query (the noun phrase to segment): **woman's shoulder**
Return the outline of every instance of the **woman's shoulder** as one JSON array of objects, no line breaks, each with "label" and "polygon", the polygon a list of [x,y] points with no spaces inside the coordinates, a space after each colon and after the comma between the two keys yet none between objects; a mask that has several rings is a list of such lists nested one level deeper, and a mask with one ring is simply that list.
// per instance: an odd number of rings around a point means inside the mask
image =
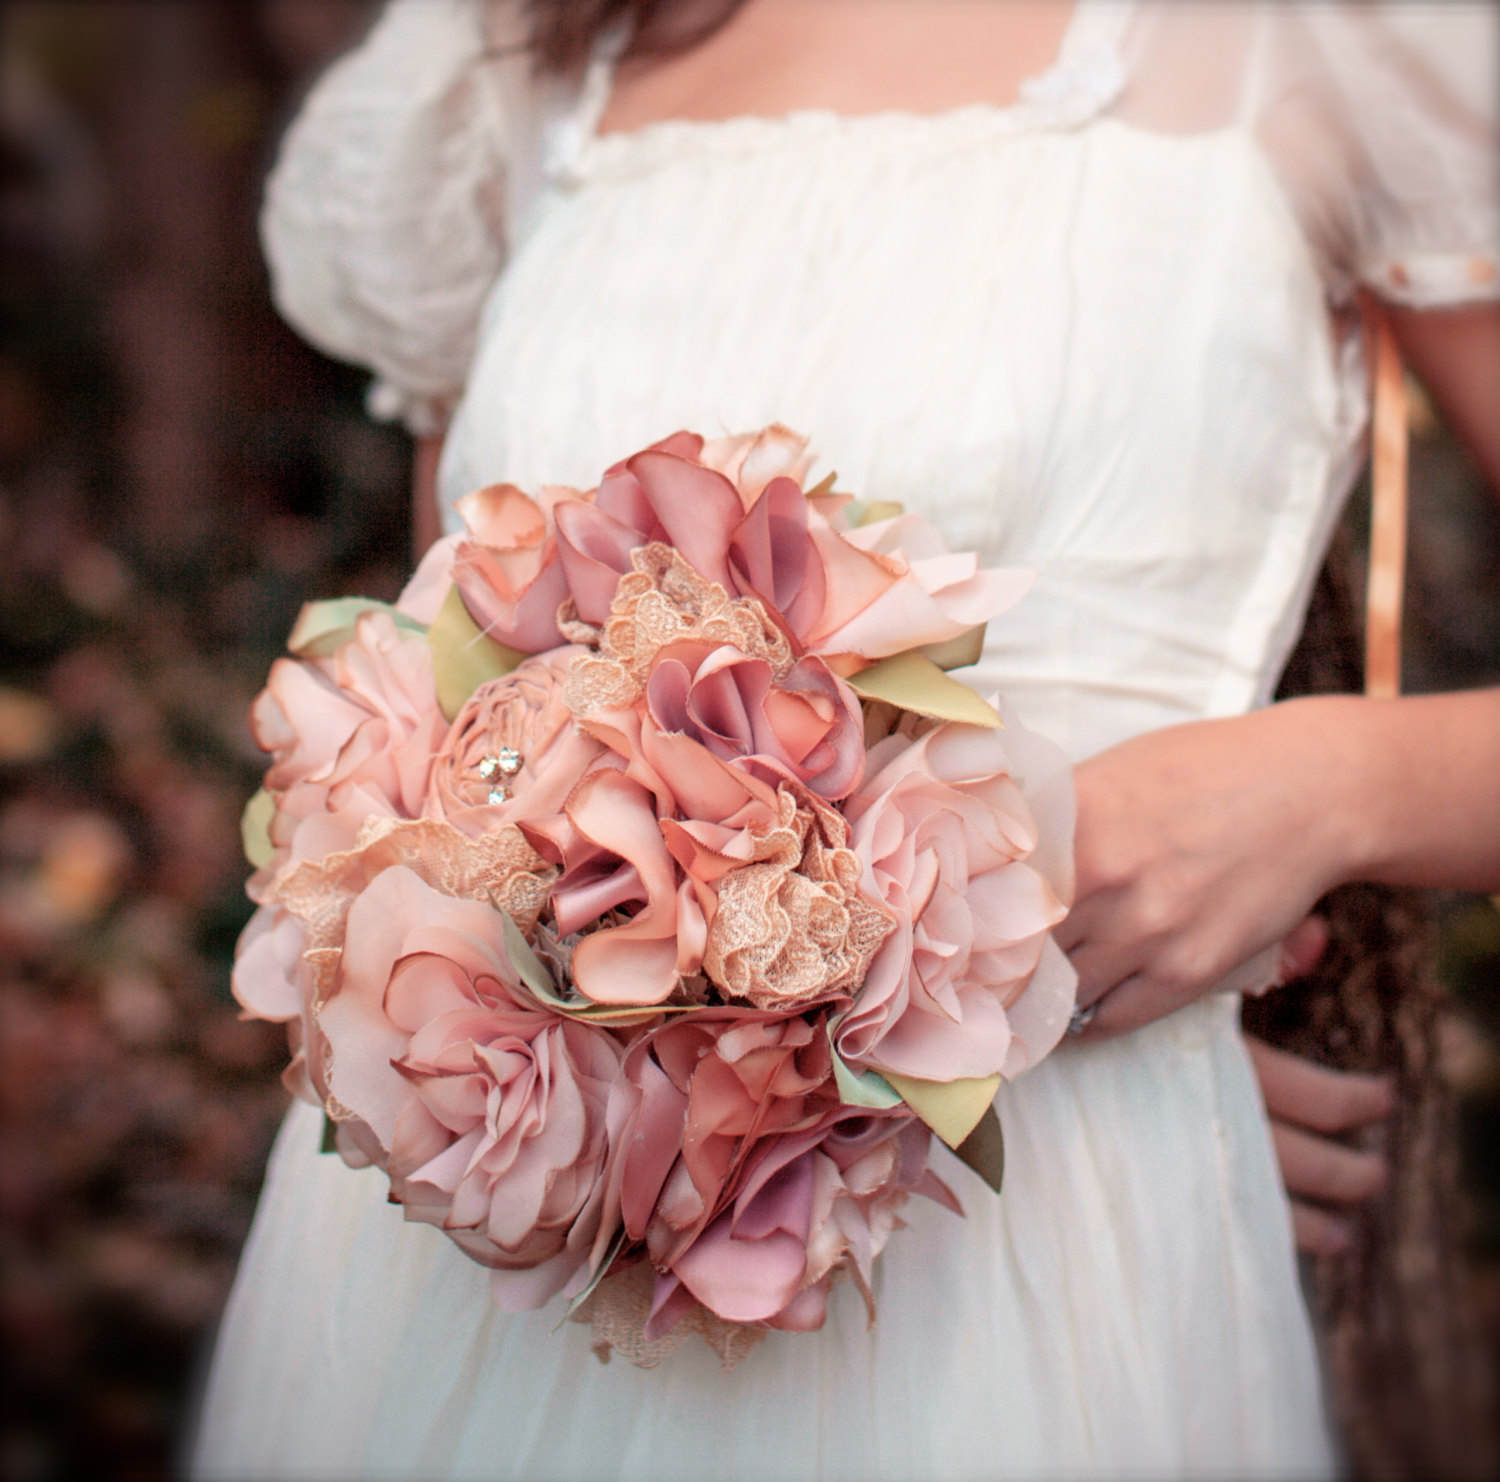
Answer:
[{"label": "woman's shoulder", "polygon": [[464,382],[482,304],[505,261],[518,200],[527,189],[527,164],[557,93],[533,74],[526,43],[527,24],[521,0],[390,0],[362,41],[320,76],[285,133],[267,183],[260,227],[277,307],[299,332],[325,352],[373,369],[377,377],[371,405],[378,415],[404,417],[416,432],[435,431]]},{"label": "woman's shoulder", "polygon": [[1487,4],[1437,5],[1400,0],[1334,5],[1303,0],[1233,0],[1213,6],[1184,6],[1172,0],[1140,0],[1133,13],[1125,43],[1130,78],[1119,111],[1151,127],[1187,130],[1233,126],[1250,130],[1263,146],[1327,271],[1336,298],[1362,284],[1400,302],[1423,308],[1500,294],[1500,8]]}]

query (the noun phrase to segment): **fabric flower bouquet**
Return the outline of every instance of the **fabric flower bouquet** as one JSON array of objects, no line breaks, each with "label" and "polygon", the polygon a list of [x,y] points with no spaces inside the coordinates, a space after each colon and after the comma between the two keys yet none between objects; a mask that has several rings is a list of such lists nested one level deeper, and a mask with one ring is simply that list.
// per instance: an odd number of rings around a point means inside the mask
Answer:
[{"label": "fabric flower bouquet", "polygon": [[351,1165],[379,1164],[408,1218],[434,1223],[491,1272],[494,1297],[508,1311],[538,1307],[560,1292],[595,1326],[596,1345],[649,1365],[697,1330],[731,1363],[765,1330],[819,1328],[834,1278],[848,1274],[873,1312],[871,1271],[911,1193],[962,1210],[928,1163],[932,1131],[999,1188],[995,1087],[1045,1056],[1063,1034],[1073,1002],[1074,976],[1049,936],[1071,897],[1072,775],[1065,759],[944,671],[977,658],[985,623],[1024,594],[1028,572],[982,569],[916,517],[803,483],[809,462],[803,438],[778,427],[712,443],[682,432],[611,467],[596,489],[487,487],[459,503],[466,530],[434,545],[395,606],[348,598],[307,606],[251,715],[256,738],[274,759],[244,821],[256,911],[241,940],[234,991],[248,1013],[288,1024],[292,1089],[325,1109],[333,1145]]}]

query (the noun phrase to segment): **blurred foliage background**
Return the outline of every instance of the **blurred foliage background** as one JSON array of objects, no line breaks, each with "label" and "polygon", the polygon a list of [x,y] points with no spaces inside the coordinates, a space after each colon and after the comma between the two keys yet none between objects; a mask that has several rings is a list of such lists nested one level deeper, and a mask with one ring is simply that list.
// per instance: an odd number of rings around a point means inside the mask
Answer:
[{"label": "blurred foliage background", "polygon": [[[259,187],[280,131],[312,77],[369,22],[369,0],[32,0],[0,4],[0,1364],[0,1476],[12,1482],[172,1476],[283,1100],[281,1032],[238,1020],[227,986],[234,941],[248,914],[236,821],[262,767],[244,724],[247,708],[303,599],[352,592],[390,599],[408,566],[409,443],[363,417],[363,377],[310,351],[273,315],[254,234]],[[1426,689],[1500,680],[1500,518],[1454,444],[1426,416],[1416,444],[1407,682]],[[1471,899],[1446,901],[1443,961],[1453,1000],[1445,1034],[1447,1072],[1462,1096],[1473,1243],[1492,1333],[1500,1330],[1500,1059],[1500,910]]]}]

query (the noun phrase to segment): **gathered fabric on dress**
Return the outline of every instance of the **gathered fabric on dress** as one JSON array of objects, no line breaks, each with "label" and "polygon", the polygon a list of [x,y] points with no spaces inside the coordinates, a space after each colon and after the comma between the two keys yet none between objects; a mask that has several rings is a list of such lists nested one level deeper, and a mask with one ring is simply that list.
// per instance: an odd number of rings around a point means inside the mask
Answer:
[{"label": "gathered fabric on dress", "polygon": [[[1001,693],[1076,760],[1161,724],[1240,713],[1269,699],[1356,464],[1368,408],[1349,295],[1363,281],[1413,303],[1458,302],[1496,292],[1493,151],[1477,12],[1435,40],[1399,8],[1077,5],[1058,63],[1009,108],[659,124],[603,137],[592,128],[610,86],[607,53],[579,85],[537,81],[514,48],[515,11],[452,0],[404,0],[314,92],[270,183],[266,234],[282,306],[314,341],[377,370],[376,406],[430,430],[452,413],[440,478],[445,504],[488,482],[595,484],[608,463],[683,427],[711,436],[780,421],[807,433],[841,488],[917,510],[986,562],[1034,566],[1036,588],[991,627],[971,684]],[[1331,1470],[1314,1350],[1296,1278],[1288,1213],[1231,994],[1217,993],[1123,1040],[1064,1048],[997,1096],[1009,1154],[1001,1198],[940,1152],[967,1219],[915,1200],[878,1266],[874,1329],[852,1287],[838,1290],[820,1333],[773,1333],[728,1375],[695,1343],[651,1371],[598,1362],[559,1306],[515,1317],[493,1309],[483,1272],[434,1229],[404,1224],[379,1175],[318,1156],[319,1112],[294,1106],[280,1137],[219,1344],[196,1453],[200,1477],[885,1478],[1310,1476]],[[1199,54],[1202,99],[1164,83]]]}]

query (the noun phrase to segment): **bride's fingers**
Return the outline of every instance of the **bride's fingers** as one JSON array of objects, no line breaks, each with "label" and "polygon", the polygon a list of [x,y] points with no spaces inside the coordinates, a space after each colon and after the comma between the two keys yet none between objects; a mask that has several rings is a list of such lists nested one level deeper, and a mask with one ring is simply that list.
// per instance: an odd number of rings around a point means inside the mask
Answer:
[{"label": "bride's fingers", "polygon": [[1322,1133],[1341,1133],[1382,1120],[1393,1112],[1396,1102],[1395,1085],[1390,1077],[1335,1070],[1275,1048],[1249,1035],[1245,1041],[1271,1118]]},{"label": "bride's fingers", "polygon": [[1288,1192],[1292,1195],[1337,1204],[1359,1203],[1381,1192],[1387,1180],[1387,1168],[1383,1159],[1372,1153],[1364,1152],[1273,1119],[1271,1127],[1276,1154]]},{"label": "bride's fingers", "polygon": [[1143,973],[1133,973],[1099,994],[1095,1000],[1097,1008],[1077,1037],[1086,1041],[1102,1040],[1130,1032],[1175,1011],[1188,1000],[1179,987],[1150,977]]},{"label": "bride's fingers", "polygon": [[1340,1254],[1349,1247],[1352,1241],[1352,1230],[1346,1221],[1324,1210],[1294,1199],[1290,1202],[1295,1243],[1300,1250],[1315,1256],[1328,1256]]},{"label": "bride's fingers", "polygon": [[1282,941],[1279,979],[1282,984],[1294,982],[1312,972],[1324,954],[1329,940],[1329,930],[1325,918],[1315,915],[1308,915]]},{"label": "bride's fingers", "polygon": [[1103,997],[1135,972],[1138,964],[1133,955],[1127,955],[1120,945],[1097,939],[1089,939],[1072,948],[1068,957],[1077,975],[1076,1006],[1082,1010],[1100,1001]]}]

